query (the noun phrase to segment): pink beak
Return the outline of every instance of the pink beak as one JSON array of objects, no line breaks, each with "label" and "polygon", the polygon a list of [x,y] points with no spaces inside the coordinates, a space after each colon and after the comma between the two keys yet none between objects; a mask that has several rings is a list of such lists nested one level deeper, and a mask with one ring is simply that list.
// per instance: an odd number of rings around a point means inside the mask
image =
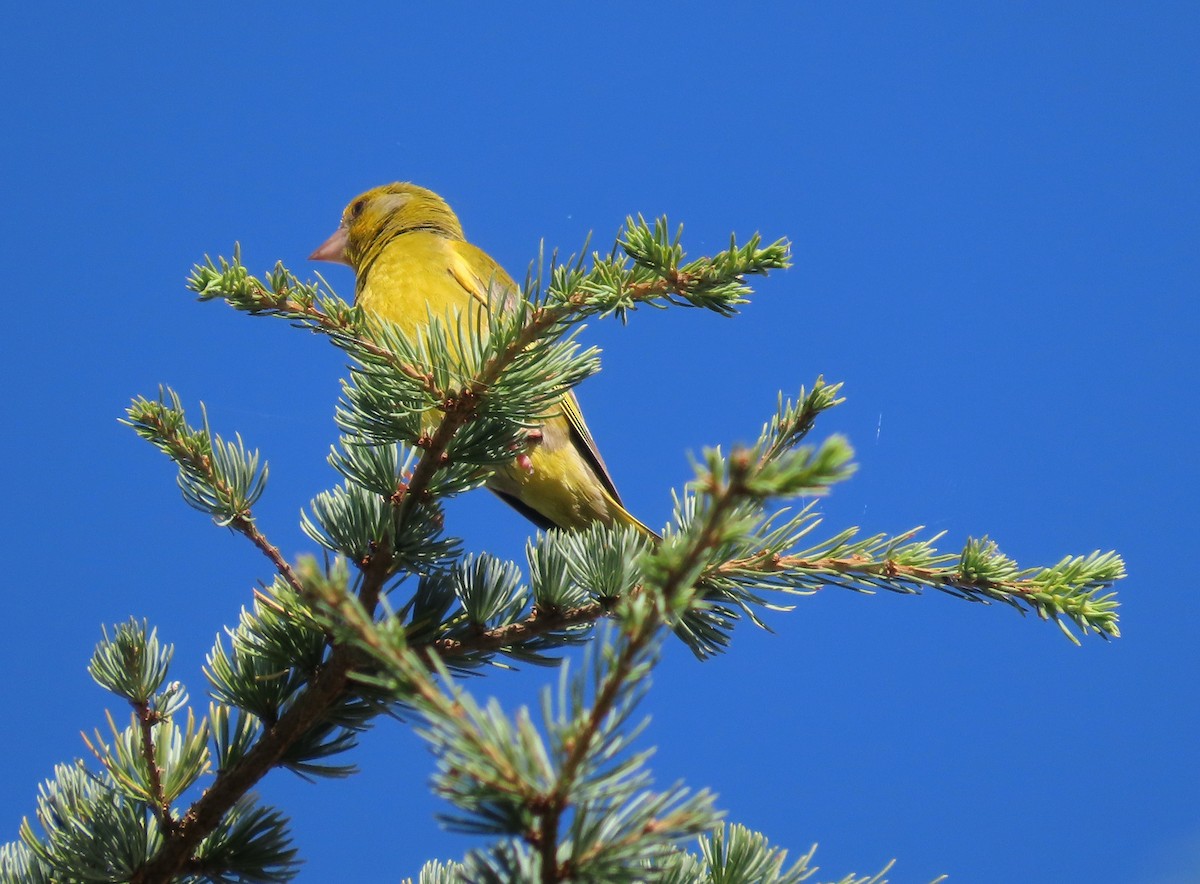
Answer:
[{"label": "pink beak", "polygon": [[346,226],[340,226],[330,237],[309,256],[309,260],[320,261],[326,261],[349,264],[345,256],[348,234]]}]

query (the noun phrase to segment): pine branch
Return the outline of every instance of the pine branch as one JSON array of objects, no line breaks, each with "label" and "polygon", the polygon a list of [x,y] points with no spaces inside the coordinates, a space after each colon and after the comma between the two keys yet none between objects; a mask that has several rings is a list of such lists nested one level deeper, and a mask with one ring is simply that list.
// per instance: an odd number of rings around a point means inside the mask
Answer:
[{"label": "pine branch", "polygon": [[[281,575],[302,598],[308,591],[255,527],[249,506],[261,493],[266,473],[257,474],[257,455],[247,456],[239,438],[236,446],[213,439],[206,422],[203,432],[187,427],[178,397],[169,390],[170,404],[139,399],[130,408],[127,424],[170,456],[180,466],[180,483],[189,502],[247,536],[275,562]],[[199,843],[247,790],[281,760],[292,744],[319,721],[346,688],[357,655],[352,648],[336,646],[321,672],[273,727],[231,767],[221,771],[212,787],[193,805],[162,848],[138,873],[137,882],[153,881],[180,872]],[[429,501],[429,489],[437,471],[447,465],[447,451],[456,433],[474,417],[475,390],[487,390],[537,340],[560,321],[548,315],[530,320],[496,356],[484,361],[472,384],[464,386],[458,398],[444,408],[444,415],[435,432],[422,446],[423,451],[408,481],[398,486],[389,501],[398,508],[398,522],[404,525],[417,503]],[[368,559],[357,562],[364,576],[357,600],[366,612],[373,612],[386,582],[392,575],[393,551],[385,544],[376,548]],[[265,310],[286,311],[290,305],[277,294],[271,308],[265,304],[265,290],[249,282],[243,290]],[[338,329],[349,327],[348,314],[333,308]],[[321,328],[332,327],[331,314],[321,310]],[[295,303],[306,312],[312,306],[301,299]],[[222,262],[227,273],[236,274],[236,269]]]},{"label": "pine branch", "polygon": [[451,659],[460,656],[517,647],[548,634],[560,631],[566,627],[594,622],[607,615],[612,606],[596,601],[565,610],[543,609],[536,606],[524,618],[492,629],[486,630],[467,638],[445,638],[433,640],[430,647],[442,657]]},{"label": "pine branch", "polygon": [[239,435],[236,443],[228,443],[210,432],[206,410],[202,404],[203,429],[188,426],[178,393],[160,385],[158,400],[137,397],[130,405],[122,422],[171,458],[180,467],[178,482],[188,503],[211,516],[217,524],[227,526],[248,538],[271,562],[277,571],[298,590],[302,590],[288,562],[258,529],[252,515],[251,508],[265,490],[268,471],[265,463],[259,471],[257,452],[247,453]]},{"label": "pine branch", "polygon": [[[666,217],[657,219],[652,226],[640,215],[628,218],[607,258],[592,252],[592,266],[585,271],[583,254],[560,263],[553,256],[545,279],[540,256],[537,273],[527,278],[524,288],[525,299],[536,307],[530,319],[541,328],[530,340],[572,317],[616,315],[623,319],[638,304],[661,307],[671,305],[702,307],[727,316],[736,312],[736,306],[745,302],[751,291],[743,277],[791,267],[791,244],[784,238],[764,247],[758,233],[740,247],[731,236],[730,249],[686,263],[680,241],[682,226],[671,237]],[[363,312],[339,299],[319,275],[319,283],[302,282],[279,262],[261,282],[242,265],[240,247],[235,246],[232,259],[221,257],[195,265],[186,285],[203,300],[222,299],[235,308],[252,314],[282,317],[301,327],[328,335],[338,346],[353,352],[359,350],[387,362],[416,381],[426,381],[429,375],[418,366],[396,362],[394,352],[373,342],[374,335],[364,329],[369,323]]]},{"label": "pine branch", "polygon": [[[834,447],[796,452],[790,447],[808,431],[817,413],[835,403],[836,388],[818,385],[812,394],[800,396],[799,405],[783,404],[755,450],[734,452],[728,460],[710,451],[699,484],[709,500],[699,521],[686,525],[672,563],[658,583],[663,615],[687,615],[691,596],[687,594],[705,574],[743,579],[751,575],[787,578],[796,588],[820,580],[845,585],[886,583],[928,585],[1005,599],[1018,589],[1039,605],[1038,613],[1060,609],[1087,625],[1096,620],[1085,606],[1071,605],[1069,596],[1052,596],[1052,581],[1044,576],[1021,587],[987,575],[994,573],[977,554],[971,567],[943,573],[890,558],[872,566],[859,552],[844,558],[806,559],[797,555],[758,555],[725,561],[714,569],[708,553],[731,544],[740,503],[782,493],[816,492],[843,475],[847,452]],[[319,710],[307,718],[305,699],[325,708],[347,687],[352,661],[344,649],[336,649],[319,680],[271,730],[277,740],[262,739],[233,769],[226,770],[180,825],[179,858],[186,861],[185,843],[203,837],[205,824],[221,820],[223,806],[228,806],[282,758],[289,745],[317,721]],[[186,493],[220,520],[254,539],[259,537],[245,499],[254,469],[232,468],[241,481],[223,482],[210,446],[203,450],[210,433],[173,425],[179,401],[172,395],[173,409],[147,402],[130,420],[179,462]],[[451,656],[510,646],[602,615],[607,607],[592,602],[563,614],[545,615],[535,609],[524,621],[499,626],[471,639],[441,639],[432,646]],[[391,503],[401,508],[403,523],[418,501],[427,501],[428,490],[456,433],[473,418],[473,408],[447,408],[436,432],[427,441],[410,479],[392,495]],[[364,575],[358,602],[372,612],[390,572],[391,555],[387,548],[381,548],[359,563]],[[514,360],[540,325],[531,325],[495,359],[482,365],[478,388],[485,391],[503,371],[503,360]],[[552,796],[543,815],[545,844],[555,840],[561,799]],[[604,711],[618,691],[626,669],[618,664],[616,677],[598,697],[598,710]],[[629,662],[653,631],[636,632],[622,661]],[[1098,580],[1096,568],[1063,567],[1064,575]],[[302,594],[302,586],[288,568],[279,571]],[[568,785],[575,754],[566,763],[563,787]],[[590,734],[583,731],[579,752],[586,751]]]},{"label": "pine branch", "polygon": [[[735,455],[724,484],[713,476],[708,488],[711,501],[702,519],[692,524],[664,557],[661,552],[651,554],[650,561],[661,558],[652,591],[629,594],[620,605],[619,614],[625,633],[616,654],[610,657],[589,710],[572,730],[552,788],[543,794],[525,797],[539,823],[524,836],[540,857],[540,880],[548,884],[572,877],[577,869],[558,863],[560,819],[568,807],[582,763],[591,754],[603,723],[611,717],[618,699],[628,688],[632,674],[645,668],[638,665],[662,622],[687,613],[706,552],[728,540],[729,523],[742,499],[758,499],[780,491],[822,487],[840,476],[845,459],[836,453],[790,461],[783,469],[777,462],[784,455],[781,447],[773,458]],[[394,671],[405,686],[421,697],[421,705],[433,721],[456,722],[462,714],[457,705],[426,680],[424,667],[429,661],[438,666],[436,657],[417,665],[402,631],[389,630],[385,636],[363,608],[331,593],[324,602],[338,613],[328,620],[332,629],[339,623],[352,630],[355,639]],[[454,732],[471,743],[471,750],[488,755],[491,747],[478,730],[460,729]],[[485,782],[475,773],[476,785],[500,792],[517,777],[505,767],[508,772]],[[812,423],[807,415],[774,430],[787,436],[795,435],[795,425]]]},{"label": "pine branch", "polygon": [[[265,553],[288,584],[303,598],[307,591],[290,566],[257,529],[249,506],[261,495],[266,472],[257,473],[257,456],[246,456],[239,439],[236,448],[213,438],[206,421],[203,431],[188,427],[177,394],[167,389],[168,404],[161,394],[158,403],[138,398],[129,409],[127,424],[179,464],[181,486],[188,502],[246,536]],[[133,876],[135,884],[169,880],[186,867],[200,841],[213,831],[248,790],[284,757],[289,748],[305,733],[321,721],[334,702],[344,693],[355,656],[351,649],[335,648],[321,671],[283,716],[232,766],[222,770],[206,793],[191,806],[182,820],[166,829],[163,847]],[[391,552],[384,550],[364,564],[360,600],[374,609],[386,580],[390,577]]]},{"label": "pine branch", "polygon": [[[188,867],[198,845],[224,821],[228,814],[259,780],[280,763],[299,740],[322,722],[350,686],[350,672],[362,659],[353,647],[335,645],[328,659],[283,715],[232,765],[221,770],[210,788],[190,808],[160,849],[132,878],[132,884],[149,884],[169,881]],[[374,610],[386,582],[390,577],[391,554],[383,550],[362,567],[363,580],[358,595],[358,603]],[[302,583],[298,593],[303,597],[309,596]]]},{"label": "pine branch", "polygon": [[[377,623],[353,600],[335,592],[325,594],[330,627],[342,629],[380,663],[380,674],[369,678],[371,684],[388,684],[424,715],[427,724],[421,733],[437,748],[440,759],[439,790],[469,816],[447,818],[447,822],[463,831],[505,833],[521,840],[499,844],[487,856],[475,855],[480,872],[492,868],[501,878],[553,882],[589,877],[597,881],[611,878],[604,869],[628,869],[631,861],[660,851],[662,845],[707,828],[714,820],[710,796],[703,792],[687,799],[680,788],[658,795],[639,791],[649,782],[638,770],[649,753],[618,761],[630,738],[619,735],[643,688],[652,662],[648,646],[658,631],[652,609],[644,604],[623,622],[632,632],[595,654],[591,679],[596,686],[590,703],[584,703],[583,678],[576,677],[568,690],[564,668],[557,714],[551,711],[546,698],[544,716],[553,741],[545,746],[522,709],[513,721],[493,702],[483,709],[453,685],[441,660],[417,653],[394,623]],[[568,843],[562,828],[568,810],[575,812]],[[431,676],[430,668],[448,688],[440,689]],[[522,841],[533,853],[523,853]]]},{"label": "pine branch", "polygon": [[[1118,636],[1115,599],[1102,593],[1125,573],[1115,553],[1068,558],[1050,568],[1022,570],[986,539],[968,541],[960,555],[941,554],[913,533],[858,539],[854,528],[814,545],[808,537],[819,522],[809,504],[793,515],[766,509],[779,498],[822,495],[853,472],[851,447],[839,437],[802,445],[819,414],[840,402],[839,387],[819,382],[778,408],[753,447],[705,451],[662,542],[653,547],[631,531],[600,526],[573,534],[550,532],[529,545],[529,587],[515,565],[487,556],[461,558],[442,532],[440,500],[484,483],[493,471],[518,456],[564,393],[599,368],[594,350],[579,351],[573,335],[587,316],[626,318],[637,306],[691,306],[731,316],[750,293],[744,277],[789,266],[787,241],[764,246],[758,236],[711,257],[688,261],[664,218],[652,224],[630,217],[611,253],[537,267],[520,293],[501,290],[458,314],[436,316],[414,337],[339,300],[324,283],[301,282],[279,263],[261,282],[242,267],[239,253],[194,267],[188,286],[204,300],[219,298],[250,314],[272,315],[327,337],[355,361],[335,418],[347,437],[330,457],[346,484],[315,498],[302,526],[315,541],[340,555],[328,569],[303,558],[293,567],[257,528],[252,509],[265,487],[268,467],[242,444],[188,425],[175,392],[133,401],[124,422],[174,460],[185,501],[252,541],[278,574],[230,634],[231,652],[218,640],[207,669],[215,700],[207,722],[175,726],[187,695],[163,684],[170,654],[133,622],[99,645],[91,666],[95,679],[131,702],[131,727],[88,743],[108,774],[102,790],[65,771],[61,783],[81,807],[111,807],[111,830],[132,839],[128,870],[109,870],[103,852],[60,824],[58,810],[38,811],[49,838],[105,875],[143,882],[244,873],[259,880],[285,880],[295,867],[281,816],[248,803],[247,792],[273,767],[332,776],[350,770],[325,760],[353,745],[354,733],[389,704],[404,702],[423,712],[430,733],[448,747],[438,789],[466,813],[452,824],[512,839],[467,858],[468,877],[554,881],[589,875],[598,880],[667,865],[663,846],[716,822],[707,793],[648,793],[644,754],[621,758],[629,739],[621,733],[650,671],[658,638],[669,626],[702,658],[723,648],[742,614],[761,626],[758,610],[783,610],[766,593],[807,594],[826,586],[913,593],[929,587],[975,601],[1002,601],[1082,632]],[[602,636],[590,682],[563,677],[556,714],[547,694],[544,739],[523,711],[510,719],[495,703],[483,709],[449,677],[502,655],[545,664],[547,653],[579,640],[600,617],[613,617],[621,637]],[[783,873],[783,854],[731,832],[728,842],[710,840],[712,872],[748,857],[780,881],[806,878],[802,863]],[[211,786],[178,820],[172,806],[207,768],[210,727],[220,769]],[[0,854],[0,864],[52,862],[57,857],[24,827],[26,854]],[[384,598],[408,573],[421,575],[417,589],[398,612]]]},{"label": "pine branch", "polygon": [[185,870],[201,840],[214,831],[237,802],[268,772],[278,764],[292,744],[321,720],[347,686],[352,654],[335,651],[325,668],[274,726],[267,730],[237,764],[220,772],[209,789],[189,809],[174,832],[164,840],[163,846],[131,877],[131,884],[166,884]]},{"label": "pine branch", "polygon": [[[911,595],[929,587],[969,601],[1001,601],[1022,611],[1031,609],[1043,619],[1053,619],[1072,643],[1079,643],[1062,618],[1073,622],[1085,635],[1092,631],[1104,638],[1119,637],[1117,603],[1112,593],[1100,594],[1125,576],[1124,562],[1114,553],[1095,552],[1085,557],[1069,557],[1052,567],[1023,569],[1001,553],[993,541],[969,539],[960,555],[938,553],[930,541],[914,541],[918,528],[893,537],[879,535],[855,541],[856,528],[802,551],[784,555],[770,543],[751,555],[722,562],[709,573],[714,579],[728,578],[742,585],[806,594],[831,585],[867,593],[879,589]],[[807,511],[794,521],[804,526],[796,535],[803,536],[820,522]]]},{"label": "pine branch", "polygon": [[[962,598],[985,601],[989,598],[1019,607],[1024,603],[1048,620],[1057,609],[1067,614],[1085,632],[1095,631],[1103,637],[1119,637],[1115,599],[1110,595],[1097,596],[1087,583],[1074,585],[1052,600],[1042,589],[1045,569],[1028,569],[1029,576],[1016,581],[999,582],[963,581],[957,556],[950,556],[956,563],[939,569],[904,564],[897,557],[874,560],[857,553],[839,557],[810,558],[770,554],[726,561],[705,570],[701,579],[728,578],[759,583],[770,581],[768,588],[785,593],[810,594],[832,586],[862,592],[881,590],[915,595],[928,586]],[[428,646],[446,659],[499,651],[511,652],[565,628],[593,623],[610,615],[613,605],[595,601],[564,610],[546,609],[535,606],[524,618],[462,638],[437,638]],[[1107,587],[1124,572],[1097,573],[1092,579],[1104,581],[1099,586]],[[1106,569],[1112,560],[1095,553],[1089,557]],[[913,536],[913,532],[906,532],[898,537],[885,539],[890,546]],[[1068,631],[1067,637],[1078,642]]]},{"label": "pine branch", "polygon": [[163,831],[169,834],[177,825],[172,813],[171,804],[164,791],[162,781],[162,770],[159,765],[153,737],[153,729],[160,719],[151,709],[148,703],[136,703],[135,708],[135,716],[140,729],[142,753],[148,768],[153,810]]},{"label": "pine branch", "polygon": [[584,719],[582,727],[574,728],[568,740],[569,748],[560,766],[555,787],[537,806],[536,813],[542,825],[533,846],[540,851],[542,859],[542,884],[556,884],[560,881],[573,879],[577,870],[570,865],[560,866],[557,857],[559,846],[559,828],[563,814],[567,811],[582,766],[592,751],[603,730],[605,721],[611,716],[622,694],[628,690],[631,675],[646,668],[640,665],[657,631],[655,622],[649,617],[632,619],[633,629],[625,634],[614,657],[610,658],[600,686]]}]

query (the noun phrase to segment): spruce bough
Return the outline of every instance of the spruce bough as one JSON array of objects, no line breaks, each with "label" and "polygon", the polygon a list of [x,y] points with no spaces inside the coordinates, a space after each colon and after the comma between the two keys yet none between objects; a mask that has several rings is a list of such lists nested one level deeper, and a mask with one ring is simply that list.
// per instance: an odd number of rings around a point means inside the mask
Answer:
[{"label": "spruce bough", "polygon": [[[310,777],[350,776],[349,751],[377,715],[403,708],[438,754],[434,788],[449,804],[444,824],[477,835],[482,843],[459,863],[430,862],[418,875],[421,883],[508,881],[798,882],[812,879],[812,850],[793,861],[759,834],[723,821],[712,793],[679,785],[654,789],[636,711],[663,642],[675,636],[702,659],[727,649],[742,617],[762,627],[761,611],[790,611],[793,598],[829,587],[914,594],[930,587],[967,600],[1002,603],[1055,622],[1068,638],[1119,636],[1113,585],[1125,572],[1115,552],[1067,557],[1051,567],[1022,568],[986,538],[965,540],[960,552],[941,552],[919,529],[862,538],[854,527],[823,537],[811,502],[789,512],[781,502],[823,495],[854,472],[852,448],[837,434],[809,442],[818,417],[841,402],[840,385],[817,381],[780,403],[752,446],[704,450],[659,543],[626,526],[539,532],[527,545],[525,567],[487,555],[464,556],[441,511],[445,498],[481,486],[522,447],[547,404],[598,370],[598,355],[574,340],[581,322],[593,316],[626,318],[636,307],[700,307],[730,317],[751,293],[744,278],[789,266],[789,243],[753,239],[708,258],[685,260],[678,230],[630,217],[611,252],[534,265],[516,309],[431,318],[427,334],[411,337],[339,299],[324,282],[302,282],[280,264],[259,279],[244,268],[239,253],[195,266],[187,286],[203,300],[218,299],[247,314],[273,316],[325,336],[353,360],[335,416],[343,435],[329,456],[343,483],[316,496],[302,515],[302,527],[324,554],[287,561],[256,521],[253,508],[266,489],[267,464],[235,434],[231,442],[212,431],[206,413],[193,425],[172,389],[132,401],[124,422],[174,461],[185,502],[246,538],[267,557],[275,574],[207,657],[208,709],[198,715],[181,683],[168,680],[172,650],[147,623],[132,620],[105,631],[88,668],[94,679],[130,707],[85,740],[93,760],[60,765],[39,791],[35,819],[22,822],[19,840],[0,847],[0,879],[7,881],[287,881],[300,865],[284,814],[251,796],[253,784],[279,766]],[[540,715],[476,700],[455,675],[506,660],[561,666],[557,687],[542,696]],[[582,665],[559,664],[559,654],[572,644],[588,644]],[[883,882],[879,875],[842,877],[840,882]]]}]

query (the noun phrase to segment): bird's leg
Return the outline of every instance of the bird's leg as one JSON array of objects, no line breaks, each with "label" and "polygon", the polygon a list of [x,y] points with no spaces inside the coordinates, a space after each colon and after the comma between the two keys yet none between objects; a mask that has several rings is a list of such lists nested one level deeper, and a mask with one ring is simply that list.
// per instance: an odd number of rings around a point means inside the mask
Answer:
[{"label": "bird's leg", "polygon": [[534,469],[528,451],[541,442],[543,438],[543,434],[541,430],[530,430],[527,434],[526,450],[518,454],[515,459],[518,466],[528,474],[532,476]]}]

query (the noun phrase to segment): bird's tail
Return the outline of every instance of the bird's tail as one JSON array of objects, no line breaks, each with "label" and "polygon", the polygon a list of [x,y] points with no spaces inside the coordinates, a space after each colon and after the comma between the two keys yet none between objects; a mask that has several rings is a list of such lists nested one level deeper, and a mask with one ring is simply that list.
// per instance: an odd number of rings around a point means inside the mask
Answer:
[{"label": "bird's tail", "polygon": [[613,523],[631,527],[656,544],[662,540],[661,536],[647,526],[633,515],[621,504],[614,501],[609,511],[613,514]]},{"label": "bird's tail", "polygon": [[561,522],[550,515],[541,511],[508,490],[490,486],[490,490],[541,529],[579,530],[592,522],[597,521],[630,527],[654,543],[661,541],[661,537],[633,515],[617,500],[609,494],[605,494],[603,499],[604,507],[595,511],[589,516]]}]

